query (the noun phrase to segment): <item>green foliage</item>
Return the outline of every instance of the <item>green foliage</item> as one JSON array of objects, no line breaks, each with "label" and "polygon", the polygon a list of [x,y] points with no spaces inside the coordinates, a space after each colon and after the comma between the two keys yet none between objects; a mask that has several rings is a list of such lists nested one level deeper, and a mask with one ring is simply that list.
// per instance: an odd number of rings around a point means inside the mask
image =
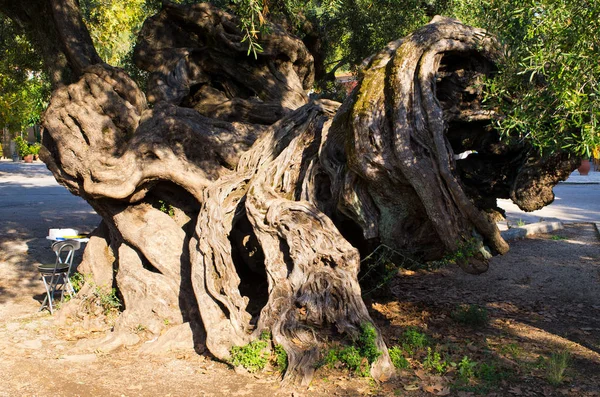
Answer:
[{"label": "green foliage", "polygon": [[41,144],[38,142],[35,143],[31,145],[30,144],[29,150],[30,148],[30,153],[34,155],[39,155],[39,152],[41,148]]},{"label": "green foliage", "polygon": [[365,322],[361,326],[361,332],[357,341],[360,351],[360,356],[367,358],[368,362],[371,363],[375,362],[382,353],[378,348],[376,343],[377,337],[377,332],[374,326],[370,323]]},{"label": "green foliage", "polygon": [[359,349],[352,345],[344,348],[338,351],[337,355],[340,362],[344,364],[349,369],[362,376],[368,376],[368,368],[366,374],[362,368],[361,370],[361,365],[363,361],[363,357],[361,355]]},{"label": "green foliage", "polygon": [[410,364],[406,358],[404,357],[404,353],[402,349],[401,348],[397,346],[393,346],[388,350],[389,352],[390,358],[394,366],[399,369],[406,369],[410,368]]},{"label": "green foliage", "polygon": [[264,369],[269,359],[269,352],[267,351],[268,341],[257,339],[244,346],[233,346],[230,351],[231,355],[231,364],[235,366],[241,365],[250,372],[255,372]]},{"label": "green foliage", "polygon": [[419,350],[424,349],[429,343],[427,335],[418,331],[416,328],[408,327],[404,332],[401,337],[401,343],[402,349],[412,356]]},{"label": "green foliage", "polygon": [[476,370],[475,374],[477,378],[488,383],[494,384],[499,382],[507,378],[508,374],[504,371],[500,370],[497,366],[492,363],[486,363],[484,362],[479,365]]},{"label": "green foliage", "polygon": [[174,217],[175,215],[174,207],[169,203],[163,200],[158,200],[158,209],[162,212],[169,215],[170,217]]},{"label": "green foliage", "polygon": [[75,292],[75,293],[79,292],[85,283],[85,276],[78,272],[76,272],[71,275],[70,280],[71,283]]},{"label": "green foliage", "polygon": [[318,365],[318,366],[325,365],[330,368],[334,368],[336,364],[340,361],[339,354],[339,349],[335,348],[333,348],[328,350],[321,361]]},{"label": "green foliage", "polygon": [[456,321],[462,324],[467,325],[473,327],[479,327],[487,325],[488,321],[489,321],[488,312],[486,308],[475,305],[469,305],[467,306],[461,306],[451,313],[451,317]]},{"label": "green foliage", "polygon": [[281,372],[285,372],[288,366],[288,358],[287,353],[284,348],[280,345],[276,345],[274,348],[277,369]]},{"label": "green foliage", "polygon": [[517,222],[517,226],[520,227],[525,226],[526,223],[521,219],[520,218]]},{"label": "green foliage", "polygon": [[17,150],[22,158],[23,157],[29,155],[38,155],[41,148],[41,143],[28,144],[22,137],[18,136],[13,140],[15,142]]},{"label": "green foliage", "polygon": [[430,346],[427,349],[427,355],[425,359],[422,364],[423,364],[424,369],[432,371],[437,373],[442,374],[447,370],[448,364],[445,360],[443,360],[439,352],[432,350]]},{"label": "green foliage", "polygon": [[12,132],[21,131],[27,127],[39,122],[41,113],[46,107],[50,93],[50,87],[46,76],[41,72],[42,68],[41,58],[35,51],[32,45],[19,28],[12,21],[0,14],[0,127],[7,127]]},{"label": "green foliage", "polygon": [[23,157],[28,155],[31,154],[30,147],[30,146],[22,137],[18,136],[14,139],[14,140],[18,153],[19,151],[19,156]]},{"label": "green foliage", "polygon": [[570,360],[570,356],[569,352],[565,350],[557,353],[552,353],[546,364],[546,378],[551,385],[558,386],[563,382],[565,378],[565,372],[569,365]]},{"label": "green foliage", "polygon": [[106,316],[112,312],[116,311],[122,306],[120,301],[116,293],[116,289],[114,288],[108,289],[100,287],[96,287],[94,294],[103,310]]},{"label": "green foliage", "polygon": [[261,53],[263,50],[262,46],[258,43],[259,34],[264,33],[268,31],[264,14],[267,6],[266,1],[256,0],[232,0],[235,12],[240,18],[240,27],[244,34],[242,41],[247,43],[248,47],[247,55],[253,54],[254,58],[257,58],[257,53]]},{"label": "green foliage", "polygon": [[472,361],[465,355],[462,360],[458,363],[457,367],[459,379],[465,382],[467,382],[475,376],[475,368],[477,365],[477,363]]},{"label": "green foliage", "polygon": [[503,117],[497,120],[497,127],[505,136],[526,140],[543,152],[550,152],[563,148],[580,155],[588,155],[600,142],[598,123],[600,116],[600,65],[597,61],[597,55],[600,51],[600,2],[587,0],[567,0],[558,2],[546,0],[526,0],[520,3],[513,0],[483,1],[454,0],[450,12],[466,23],[487,28],[501,39],[505,56],[499,65],[500,69],[496,78],[486,83],[488,107],[500,111]]},{"label": "green foliage", "polygon": [[566,240],[568,238],[558,235],[552,235],[551,238],[551,240],[558,241],[562,240]]},{"label": "green foliage", "polygon": [[514,343],[510,343],[501,347],[500,350],[501,353],[506,355],[510,355],[513,359],[517,359],[521,353],[522,349],[521,348],[518,344]]},{"label": "green foliage", "polygon": [[83,18],[86,23],[96,49],[101,58],[106,62],[115,66],[124,66],[128,55],[132,50],[136,35],[140,30],[144,20],[159,9],[158,5],[151,1],[143,0],[130,0],[126,1],[112,0],[82,0],[80,4]]},{"label": "green foliage", "polygon": [[374,362],[383,353],[377,347],[376,343],[377,337],[377,332],[374,326],[368,322],[361,325],[361,331],[358,337],[353,344],[340,348],[333,348],[328,350],[321,361],[320,365],[326,365],[332,369],[338,362],[343,364],[350,370],[361,376],[369,376],[369,372],[370,364]]}]

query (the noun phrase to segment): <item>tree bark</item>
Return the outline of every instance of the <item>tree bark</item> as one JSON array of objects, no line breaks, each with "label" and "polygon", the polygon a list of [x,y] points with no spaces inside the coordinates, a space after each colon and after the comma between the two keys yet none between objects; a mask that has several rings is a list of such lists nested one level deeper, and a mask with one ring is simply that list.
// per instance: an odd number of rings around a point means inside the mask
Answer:
[{"label": "tree bark", "polygon": [[[521,166],[507,175],[486,171],[484,181],[504,180],[505,189],[494,190],[465,176],[480,174],[475,162],[453,159],[458,150],[478,149],[482,154],[477,161],[493,160],[493,133],[486,130],[494,115],[482,111],[476,90],[478,79],[492,72],[496,54],[493,39],[481,31],[441,17],[409,36],[396,42],[371,59],[359,85],[344,104],[322,100],[309,102],[306,92],[313,82],[312,58],[302,43],[276,26],[260,38],[265,52],[249,57],[235,18],[206,4],[185,7],[169,4],[144,24],[136,50],[136,63],[151,73],[148,99],[125,72],[100,63],[79,25],[75,8],[54,15],[76,24],[60,34],[68,43],[65,56],[79,80],[56,89],[43,119],[46,132],[41,156],[60,183],[87,200],[104,219],[87,246],[82,269],[90,272],[94,284],[115,286],[123,300],[123,309],[115,325],[111,345],[138,341],[130,335],[140,326],[159,336],[167,326],[189,322],[214,356],[228,361],[231,346],[245,344],[267,329],[288,354],[289,364],[284,381],[307,385],[313,374],[316,362],[330,340],[356,339],[362,326],[373,322],[363,301],[357,275],[361,267],[358,248],[382,244],[424,259],[434,259],[460,249],[467,242],[477,240],[479,251],[461,266],[474,273],[486,270],[489,253],[504,253],[509,248],[484,212],[495,209],[495,198],[513,193],[516,200],[531,208],[550,199],[546,196],[537,200],[520,188],[534,185],[544,191],[558,180],[530,171],[541,164],[567,169],[571,164],[559,157],[536,163],[509,145],[498,157]],[[382,354],[371,366],[371,375],[382,381],[394,373],[384,342],[377,332],[376,343]],[[464,147],[467,132],[472,133],[472,146]]]}]

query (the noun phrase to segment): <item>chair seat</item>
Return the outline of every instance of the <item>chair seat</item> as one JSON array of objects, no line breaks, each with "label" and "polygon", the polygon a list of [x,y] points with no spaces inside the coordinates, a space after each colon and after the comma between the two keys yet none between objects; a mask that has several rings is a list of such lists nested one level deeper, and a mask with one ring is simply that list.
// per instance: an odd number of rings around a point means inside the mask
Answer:
[{"label": "chair seat", "polygon": [[54,267],[57,265],[53,264],[41,264],[43,265],[38,265],[38,270],[42,273],[54,273],[56,267],[56,272],[64,272],[68,270],[70,266],[66,265],[67,266]]}]

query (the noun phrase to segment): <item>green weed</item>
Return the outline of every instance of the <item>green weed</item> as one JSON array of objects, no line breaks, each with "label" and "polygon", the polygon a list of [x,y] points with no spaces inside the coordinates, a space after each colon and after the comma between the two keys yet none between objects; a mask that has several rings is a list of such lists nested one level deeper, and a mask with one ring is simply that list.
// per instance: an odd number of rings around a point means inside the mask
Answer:
[{"label": "green weed", "polygon": [[458,376],[462,381],[467,382],[475,376],[475,368],[477,365],[477,363],[472,361],[465,355],[462,360],[457,364]]},{"label": "green weed", "polygon": [[448,364],[445,360],[442,359],[440,353],[436,351],[432,351],[431,347],[427,347],[427,356],[423,362],[423,367],[428,370],[442,374],[447,370]]},{"label": "green weed", "polygon": [[340,361],[338,353],[339,353],[339,349],[333,348],[327,351],[325,355],[317,366],[320,366],[325,365],[331,369],[335,367],[336,364]]},{"label": "green weed", "polygon": [[403,351],[400,347],[396,346],[393,346],[395,347],[391,347],[388,351],[390,356],[390,358],[394,366],[399,369],[406,369],[410,368],[410,364],[406,358],[405,359]]},{"label": "green weed", "polygon": [[564,380],[565,376],[565,372],[568,367],[570,359],[570,355],[568,351],[563,351],[556,353],[552,353],[551,357],[548,360],[546,366],[546,378],[551,385],[557,386],[561,384]]},{"label": "green weed", "polygon": [[76,272],[72,274],[70,278],[69,278],[75,292],[76,293],[80,291],[83,286],[85,282],[85,276],[78,272]]},{"label": "green weed", "polygon": [[340,348],[333,348],[328,351],[317,366],[326,365],[332,369],[337,363],[341,363],[351,370],[361,376],[369,376],[369,370],[370,364],[374,362],[382,353],[377,347],[376,343],[377,337],[377,332],[374,326],[368,322],[361,325],[361,331],[357,339],[353,341],[353,344]]},{"label": "green weed", "polygon": [[486,308],[475,305],[471,305],[467,306],[461,306],[456,310],[451,313],[451,317],[456,321],[462,324],[467,325],[473,327],[479,327],[487,325],[488,321],[489,321],[488,312]]},{"label": "green weed", "polygon": [[233,346],[230,351],[231,355],[231,364],[235,366],[240,366],[240,365],[250,372],[255,372],[264,369],[269,359],[269,352],[267,351],[268,341],[257,339],[244,346]]},{"label": "green weed", "polygon": [[445,256],[439,260],[429,262],[428,265],[431,268],[439,268],[447,266],[450,264],[459,264],[476,255],[479,249],[481,243],[476,238],[472,238],[464,242],[458,244],[457,250]]},{"label": "green weed", "polygon": [[361,326],[361,332],[358,338],[357,342],[359,347],[359,351],[361,356],[367,358],[369,363],[373,363],[382,353],[377,347],[376,343],[377,337],[377,332],[374,326],[370,323],[363,323]]},{"label": "green weed", "polygon": [[96,287],[94,294],[103,310],[105,315],[108,315],[110,312],[118,310],[121,306],[121,303],[119,299],[116,294],[116,290],[117,289],[113,288],[109,290],[100,287]]},{"label": "green weed", "polygon": [[526,223],[521,219],[520,218],[517,222],[517,226],[520,227],[525,226]]},{"label": "green weed", "polygon": [[276,364],[277,368],[281,373],[285,372],[288,366],[288,358],[287,353],[283,347],[282,345],[276,345],[274,348],[274,352],[276,360]]},{"label": "green weed", "polygon": [[522,351],[521,347],[518,344],[514,343],[509,343],[511,344],[504,345],[500,348],[500,352],[504,355],[510,355],[513,359],[517,359],[521,353]]},{"label": "green weed", "polygon": [[410,355],[414,355],[416,351],[423,349],[428,345],[428,338],[426,334],[420,332],[415,328],[409,326],[404,332],[401,337],[401,343],[402,349]]},{"label": "green weed", "polygon": [[552,235],[551,238],[551,240],[558,241],[562,240],[566,240],[568,238],[558,235]]},{"label": "green weed", "polygon": [[174,207],[169,203],[163,200],[158,200],[158,206],[157,208],[162,212],[169,215],[170,217],[174,217],[175,215]]},{"label": "green weed", "polygon": [[361,376],[368,376],[368,368],[362,368],[363,357],[361,356],[360,352],[355,346],[351,345],[344,348],[339,351],[338,356],[340,361],[344,364],[352,371],[356,373]]}]

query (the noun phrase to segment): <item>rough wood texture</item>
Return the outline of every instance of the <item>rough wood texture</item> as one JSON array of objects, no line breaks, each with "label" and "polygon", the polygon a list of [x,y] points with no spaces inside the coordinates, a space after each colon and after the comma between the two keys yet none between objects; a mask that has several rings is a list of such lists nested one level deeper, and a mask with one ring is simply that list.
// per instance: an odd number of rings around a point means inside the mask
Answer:
[{"label": "rough wood texture", "polygon": [[[82,66],[78,82],[56,89],[43,120],[46,131],[41,156],[60,183],[87,200],[105,220],[88,246],[84,267],[98,283],[112,283],[124,300],[124,309],[115,326],[115,335],[104,342],[112,347],[138,341],[131,328],[142,325],[151,333],[159,336],[168,325],[187,322],[213,355],[227,361],[232,346],[246,343],[266,329],[287,351],[290,364],[284,380],[304,384],[309,382],[325,340],[356,337],[362,325],[373,322],[362,299],[357,277],[360,264],[359,248],[383,244],[428,259],[439,258],[475,238],[481,251],[462,266],[468,271],[478,273],[487,268],[487,246],[495,253],[505,253],[508,247],[483,211],[495,209],[495,198],[510,195],[529,209],[550,199],[528,195],[520,186],[535,186],[544,193],[558,180],[537,170],[522,147],[503,146],[497,156],[519,166],[508,174],[504,189],[489,189],[489,184],[505,177],[469,160],[454,161],[454,154],[467,149],[482,150],[484,161],[499,145],[485,128],[493,115],[480,111],[476,86],[477,79],[493,70],[494,42],[481,31],[448,19],[438,19],[406,38],[394,43],[369,61],[359,86],[343,105],[328,101],[309,102],[305,90],[312,85],[312,61],[303,44],[277,27],[261,39],[265,51],[255,59],[247,56],[235,18],[207,4],[186,7],[168,4],[144,25],[136,51],[136,63],[152,73],[149,88],[150,109],[142,92],[124,71],[98,63]],[[378,333],[376,342],[383,355],[371,366],[371,374],[380,381],[392,375],[393,369],[383,340]],[[567,169],[570,164],[557,157],[539,164]],[[87,48],[84,43],[72,43],[72,48]]]},{"label": "rough wood texture", "polygon": [[260,40],[263,51],[255,58],[248,56],[247,43],[242,43],[243,33],[239,30],[237,18],[207,3],[187,7],[168,3],[160,13],[146,21],[135,49],[135,61],[139,67],[151,72],[148,93],[148,97],[151,102],[165,101],[194,108],[202,114],[230,121],[239,120],[257,123],[272,124],[286,114],[307,102],[306,90],[311,88],[314,76],[312,57],[300,40],[288,34],[279,25],[270,25],[270,32],[261,36]]}]

